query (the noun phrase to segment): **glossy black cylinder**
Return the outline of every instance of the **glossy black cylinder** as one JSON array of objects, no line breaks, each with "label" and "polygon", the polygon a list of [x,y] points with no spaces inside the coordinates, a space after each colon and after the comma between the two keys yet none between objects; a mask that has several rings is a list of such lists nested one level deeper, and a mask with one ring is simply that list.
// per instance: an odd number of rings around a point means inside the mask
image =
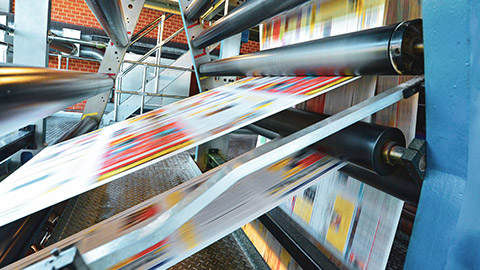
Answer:
[{"label": "glossy black cylinder", "polygon": [[[374,172],[380,175],[387,175],[392,173],[397,168],[386,163],[383,159],[381,153],[386,142],[392,141],[397,142],[398,145],[405,146],[405,139],[402,132],[396,128],[381,126],[363,122],[358,122],[314,144],[311,147],[321,152],[352,163]],[[287,136],[299,130],[309,126],[328,117],[328,115],[319,114],[293,109],[288,109],[255,123],[256,126],[276,132],[281,136]]]}]

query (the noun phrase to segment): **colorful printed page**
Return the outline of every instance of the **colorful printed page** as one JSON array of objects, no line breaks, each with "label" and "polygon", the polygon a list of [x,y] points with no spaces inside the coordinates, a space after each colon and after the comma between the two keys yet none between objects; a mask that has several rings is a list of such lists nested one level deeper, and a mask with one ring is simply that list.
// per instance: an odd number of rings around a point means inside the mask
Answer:
[{"label": "colorful printed page", "polygon": [[[304,192],[292,198],[282,208],[313,236],[312,241],[326,247],[325,253],[332,254],[350,269],[381,269],[385,268],[403,204],[402,201],[337,172]],[[267,49],[391,24],[420,17],[419,1],[399,0],[329,0],[325,1],[315,0],[300,7],[271,19],[262,24],[261,41],[261,49]],[[327,94],[310,100],[300,105],[300,108],[321,113],[334,114],[370,97],[398,85],[406,79],[395,76],[366,76],[361,79]],[[412,98],[400,102],[381,111],[373,116],[373,121],[378,124],[398,127],[403,131],[408,141],[413,138],[415,129],[417,100]]]},{"label": "colorful printed page", "polygon": [[[319,154],[307,149],[298,152],[270,166],[252,173],[238,182],[197,214],[174,233],[164,239],[155,239],[156,244],[144,247],[145,249],[128,258],[123,258],[110,267],[116,269],[125,266],[130,269],[165,269],[206,247],[280,204],[295,193],[302,192],[316,182],[326,177],[346,164],[331,157]],[[62,250],[66,247],[74,246],[78,248],[84,259],[87,263],[91,256],[95,256],[97,252],[96,248],[128,233],[145,227],[152,224],[167,210],[224,167],[220,166],[212,170],[153,198],[131,208],[100,223],[55,244],[55,248]],[[14,264],[12,268],[22,268],[51,256],[51,246],[34,254]],[[269,263],[279,263],[279,259],[290,269],[297,269],[298,265],[285,254],[271,251],[269,255]],[[150,239],[156,231],[160,231],[162,227],[151,229],[143,236]],[[128,250],[130,245],[123,247]],[[137,240],[143,243],[142,238]]]},{"label": "colorful printed page", "polygon": [[128,120],[109,126],[103,129],[47,148],[6,179],[0,183],[0,196],[3,202],[0,206],[0,226],[109,182],[181,151],[188,149],[237,129],[316,96],[327,92],[358,78],[338,77],[281,77],[247,78],[169,105],[162,108]]}]

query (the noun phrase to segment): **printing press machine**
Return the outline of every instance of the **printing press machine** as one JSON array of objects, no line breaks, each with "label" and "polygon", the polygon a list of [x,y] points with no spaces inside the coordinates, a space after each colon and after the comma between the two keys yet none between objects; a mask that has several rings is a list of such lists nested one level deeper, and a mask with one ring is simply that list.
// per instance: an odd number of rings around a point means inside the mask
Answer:
[{"label": "printing press machine", "polygon": [[[249,0],[230,11],[225,0],[225,14],[208,27],[204,26],[205,13],[221,10],[219,1],[201,0],[178,0],[189,49],[184,67],[176,67],[177,71],[189,72],[201,95],[207,95],[233,81],[246,89],[263,78],[253,78],[249,85],[248,77],[272,77],[272,86],[264,82],[262,90],[280,91],[289,87],[295,90],[305,83],[303,77],[347,78],[348,82],[338,84],[352,102],[348,105],[332,104],[330,111],[314,112],[308,108],[314,102],[319,102],[320,96],[296,106],[287,105],[254,121],[246,121],[234,132],[211,132],[212,138],[187,151],[181,147],[165,155],[166,159],[146,162],[135,171],[120,172],[111,182],[92,185],[74,196],[59,197],[57,201],[30,211],[28,215],[0,210],[0,221],[1,249],[0,266],[9,269],[57,269],[158,268],[269,269],[276,263],[279,269],[367,269],[374,248],[387,249],[386,258],[369,266],[384,265],[390,269],[401,266],[407,269],[474,268],[479,262],[477,213],[479,180],[478,155],[479,111],[478,106],[479,76],[478,36],[480,4],[475,1],[424,1],[420,3],[422,18],[408,19],[382,26],[281,46],[265,48],[258,52],[239,55],[241,33],[260,24],[268,37],[268,22],[288,17],[288,13],[323,1],[287,0]],[[49,1],[17,0],[14,31],[14,46],[13,65],[1,65],[0,86],[0,160],[17,159],[23,164],[45,147],[46,117],[79,101],[88,100],[82,116],[65,132],[50,141],[50,145],[67,145],[72,139],[103,126],[105,130],[88,134],[105,134],[110,129],[103,116],[112,95],[115,103],[114,118],[121,117],[119,95],[132,93],[118,89],[124,75],[147,58],[131,62],[131,68],[121,68],[124,56],[133,39],[132,34],[145,1],[105,1],[85,0],[110,39],[97,75],[43,68],[48,60]],[[361,193],[365,188],[396,207],[372,208],[382,210],[395,208],[397,214],[385,243],[375,245],[380,219],[377,224],[365,263],[361,258],[364,249],[358,248],[359,259],[354,258],[352,250],[360,246],[352,234],[362,232],[360,215],[370,206],[359,203],[354,205],[336,197],[330,208],[332,219],[325,222],[326,237],[313,229],[321,182],[339,174],[345,187]],[[381,110],[420,97],[412,118],[405,120],[415,132],[409,135],[398,125],[381,124]],[[141,104],[138,117],[127,120],[132,125],[146,113],[145,100],[160,94],[146,90],[146,67],[138,95]],[[394,86],[378,91],[377,75],[400,78]],[[352,94],[369,83],[373,85],[372,97]],[[212,61],[210,52],[222,41],[220,59]],[[56,42],[56,50],[72,50],[72,43]],[[259,146],[256,142],[257,134],[272,141]],[[348,232],[340,245],[332,236],[342,237],[342,225]],[[264,180],[281,176],[278,184]],[[271,193],[259,194],[262,184]],[[296,83],[281,78],[275,85],[277,77],[291,77]],[[346,216],[341,211],[349,212],[349,221],[344,224]],[[406,255],[396,253],[399,244]],[[164,68],[158,60],[151,66]],[[397,121],[403,112],[397,106]],[[107,172],[98,181],[112,177]],[[425,138],[414,134],[425,130]],[[262,102],[260,108],[276,101]],[[159,52],[160,45],[148,53]]]}]

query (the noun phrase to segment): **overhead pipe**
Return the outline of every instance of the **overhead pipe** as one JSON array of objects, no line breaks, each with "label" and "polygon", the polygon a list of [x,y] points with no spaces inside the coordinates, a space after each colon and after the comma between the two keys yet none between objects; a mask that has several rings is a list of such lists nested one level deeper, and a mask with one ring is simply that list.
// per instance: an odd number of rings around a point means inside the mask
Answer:
[{"label": "overhead pipe", "polygon": [[95,48],[89,47],[82,47],[80,51],[80,55],[81,57],[92,58],[98,60],[103,60],[104,55],[104,51]]},{"label": "overhead pipe", "polygon": [[98,21],[105,31],[110,38],[115,41],[123,47],[127,46],[129,40],[128,37],[125,24],[123,12],[121,5],[121,1],[119,0],[104,1],[98,0],[85,0],[85,1],[94,14]]},{"label": "overhead pipe", "polygon": [[203,48],[218,42],[224,39],[239,33],[252,27],[257,25],[263,21],[282,12],[293,8],[308,1],[309,0],[285,0],[281,1],[275,0],[249,0],[224,17],[220,19],[208,28],[203,31],[196,37],[192,41],[192,45],[197,48]]},{"label": "overhead pipe", "polygon": [[87,99],[105,91],[111,90],[114,84],[113,79],[106,75],[94,73],[90,73],[67,71],[52,69],[42,68],[0,65],[0,136],[19,128],[48,116],[55,112]]},{"label": "overhead pipe", "polygon": [[72,38],[60,36],[53,34],[49,34],[48,39],[52,42],[50,43],[57,42],[61,42],[73,44],[77,43],[78,44],[89,47],[100,49],[104,49],[108,46],[104,42],[96,41],[85,40]]},{"label": "overhead pipe", "polygon": [[278,76],[351,75],[414,75],[423,74],[424,69],[422,21],[418,19],[397,24],[325,38],[257,52],[214,61],[200,65],[199,72],[205,76]]},{"label": "overhead pipe", "polygon": [[66,54],[73,55],[77,52],[77,47],[72,43],[55,40],[52,40],[49,45],[50,45],[50,48],[55,50]]},{"label": "overhead pipe", "polygon": [[193,21],[198,20],[208,9],[214,1],[215,0],[193,0],[188,6],[185,12],[185,17]]}]

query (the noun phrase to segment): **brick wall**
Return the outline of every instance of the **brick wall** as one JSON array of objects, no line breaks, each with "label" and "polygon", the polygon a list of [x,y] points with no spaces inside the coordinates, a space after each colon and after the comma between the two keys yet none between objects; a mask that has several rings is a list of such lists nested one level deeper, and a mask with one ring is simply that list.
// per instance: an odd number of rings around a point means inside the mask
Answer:
[{"label": "brick wall", "polygon": [[242,46],[240,52],[242,54],[255,52],[260,50],[259,42],[254,41],[250,40],[246,43],[242,44]]}]

